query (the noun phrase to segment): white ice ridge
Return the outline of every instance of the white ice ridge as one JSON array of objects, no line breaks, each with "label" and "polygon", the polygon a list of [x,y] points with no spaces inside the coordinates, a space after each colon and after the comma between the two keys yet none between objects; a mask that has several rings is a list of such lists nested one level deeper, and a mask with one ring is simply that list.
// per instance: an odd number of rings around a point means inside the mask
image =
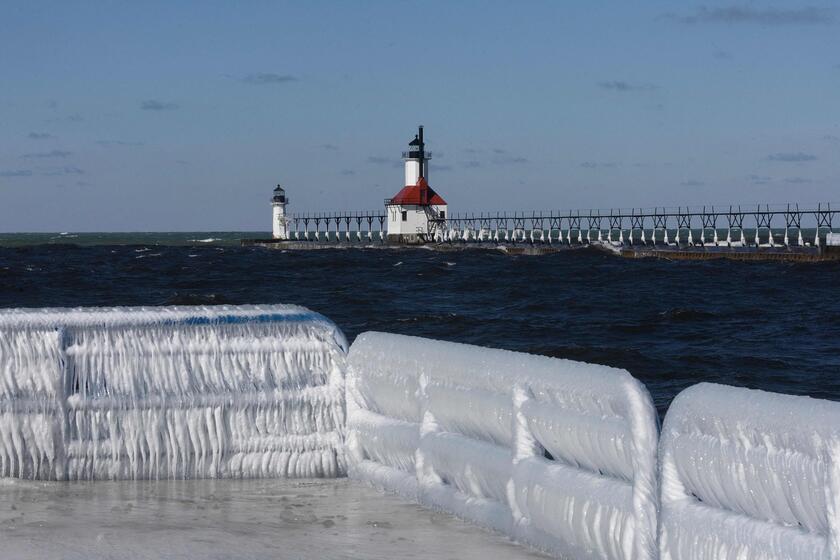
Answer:
[{"label": "white ice ridge", "polygon": [[265,306],[163,307],[145,308],[14,309],[0,312],[0,476],[46,479],[115,479],[301,476],[339,476],[345,472],[343,455],[345,338],[331,321],[300,306]]},{"label": "white ice ridge", "polygon": [[779,560],[783,559],[834,560],[840,558],[840,403],[704,383],[685,390],[672,403],[664,422],[660,454],[662,483],[660,544],[662,560]]},{"label": "white ice ridge", "polygon": [[358,336],[349,353],[347,385],[347,454],[349,475],[401,494],[433,508],[442,509],[503,532],[564,558],[644,560],[657,558],[657,425],[652,401],[644,386],[623,370],[532,355],[398,335],[370,332]]}]

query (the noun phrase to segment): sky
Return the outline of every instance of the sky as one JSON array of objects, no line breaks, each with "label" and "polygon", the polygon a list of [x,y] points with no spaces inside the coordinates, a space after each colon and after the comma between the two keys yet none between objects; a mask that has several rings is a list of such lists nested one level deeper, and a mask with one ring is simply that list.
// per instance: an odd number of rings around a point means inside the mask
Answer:
[{"label": "sky", "polygon": [[555,2],[528,1],[203,2],[52,2],[3,0],[0,21],[0,231],[269,231],[270,195],[276,183],[286,187],[291,212],[379,210],[403,185],[401,154],[422,123],[433,158],[428,180],[456,212],[568,209],[840,201],[840,3]]}]

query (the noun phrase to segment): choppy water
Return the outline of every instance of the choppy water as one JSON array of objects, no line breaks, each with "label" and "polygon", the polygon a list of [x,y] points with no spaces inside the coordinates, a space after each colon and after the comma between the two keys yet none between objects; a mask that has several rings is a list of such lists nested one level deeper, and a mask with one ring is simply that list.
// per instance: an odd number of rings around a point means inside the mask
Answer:
[{"label": "choppy water", "polygon": [[35,306],[293,303],[304,305],[331,317],[351,339],[364,330],[381,330],[518,350],[624,367],[650,387],[661,413],[679,389],[704,380],[840,400],[840,264],[747,263],[723,261],[679,262],[622,259],[585,251],[534,257],[513,257],[486,251],[442,253],[426,250],[329,250],[290,252],[235,246],[240,234],[197,233],[136,236],[117,234],[109,241],[73,238],[33,245],[13,236],[0,236],[0,307]]}]

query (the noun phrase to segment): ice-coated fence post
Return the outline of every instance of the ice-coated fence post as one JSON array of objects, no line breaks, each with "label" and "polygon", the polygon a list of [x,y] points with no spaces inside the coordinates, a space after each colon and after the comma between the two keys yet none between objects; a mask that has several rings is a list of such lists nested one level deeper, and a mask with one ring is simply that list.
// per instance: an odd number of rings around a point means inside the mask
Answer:
[{"label": "ice-coated fence post", "polygon": [[828,469],[826,490],[826,500],[829,526],[828,531],[828,545],[831,556],[831,560],[840,560],[840,439],[834,438],[827,444],[829,457],[827,459]]},{"label": "ice-coated fence post", "polygon": [[440,427],[435,419],[434,415],[429,409],[429,401],[427,393],[427,388],[429,380],[427,375],[421,374],[418,379],[419,390],[417,390],[423,416],[420,426],[420,440],[421,444],[417,446],[415,453],[415,462],[416,474],[419,484],[419,490],[421,493],[426,489],[434,485],[440,484],[442,480],[433,467],[432,462],[428,460],[423,451],[422,441],[424,437],[435,434],[440,431]]},{"label": "ice-coated fence post", "polygon": [[[512,463],[514,468],[521,461],[541,454],[542,447],[531,432],[528,426],[527,418],[523,411],[523,405],[534,397],[529,387],[517,383],[513,388],[512,395],[513,408],[512,423],[513,444]],[[507,487],[507,494],[513,518],[514,527],[520,527],[529,524],[529,513],[521,509],[516,498],[517,490],[514,477],[510,477]]]}]

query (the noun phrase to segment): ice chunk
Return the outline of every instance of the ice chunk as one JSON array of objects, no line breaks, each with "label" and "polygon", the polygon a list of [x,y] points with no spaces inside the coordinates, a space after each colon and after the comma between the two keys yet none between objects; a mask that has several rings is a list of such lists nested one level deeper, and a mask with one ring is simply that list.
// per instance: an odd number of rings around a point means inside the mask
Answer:
[{"label": "ice chunk", "polygon": [[662,482],[662,513],[661,546],[663,558],[700,560],[725,558],[752,559],[780,559],[784,558],[835,559],[840,552],[840,403],[705,383],[684,390],[672,403],[664,423],[661,448]]},{"label": "ice chunk", "polygon": [[652,559],[657,557],[657,482],[656,471],[657,427],[651,399],[644,387],[624,370],[512,352],[404,336],[368,332],[359,336],[351,347],[348,362],[348,474],[492,528],[556,554],[576,558]]},{"label": "ice chunk", "polygon": [[0,312],[0,475],[44,479],[110,479],[299,476],[335,476],[343,473],[344,380],[346,340],[334,324],[317,314],[297,306],[221,306],[213,307],[121,308],[10,310]]}]

